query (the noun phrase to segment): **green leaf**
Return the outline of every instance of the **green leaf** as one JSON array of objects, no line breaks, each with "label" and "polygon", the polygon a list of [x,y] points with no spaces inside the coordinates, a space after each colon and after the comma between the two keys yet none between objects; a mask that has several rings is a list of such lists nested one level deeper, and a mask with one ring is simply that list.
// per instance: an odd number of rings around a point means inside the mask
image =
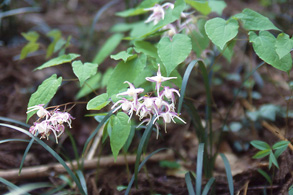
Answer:
[{"label": "green leaf", "polygon": [[175,161],[174,161],[163,160],[159,162],[160,167],[165,168],[173,169],[177,169],[180,168],[180,164]]},{"label": "green leaf", "polygon": [[99,71],[98,73],[87,80],[83,86],[79,91],[76,96],[76,99],[80,99],[80,98],[85,96],[89,94],[100,87],[100,82],[102,75]]},{"label": "green leaf", "polygon": [[199,19],[197,23],[198,31],[192,31],[190,35],[189,35],[191,39],[192,44],[192,48],[194,52],[195,52],[198,57],[200,57],[202,53],[209,45],[210,41],[207,35],[206,34],[204,26],[205,26],[206,20],[204,19]]},{"label": "green leaf", "polygon": [[158,54],[163,63],[165,67],[167,72],[167,76],[169,76],[172,71],[182,62],[187,58],[191,51],[192,47],[190,38],[186,35],[182,34],[177,34],[173,36],[172,40],[171,41],[169,37],[162,37],[160,41],[157,46],[158,50]]},{"label": "green leaf", "polygon": [[21,34],[27,41],[32,42],[36,42],[38,40],[39,36],[40,35],[36,32],[34,31],[30,31],[26,33],[21,33]]},{"label": "green leaf", "polygon": [[126,51],[122,51],[118,53],[119,54],[112,55],[109,57],[115,60],[119,60],[121,59],[125,62],[132,59],[138,55],[132,54],[130,54]]},{"label": "green leaf", "polygon": [[292,184],[289,188],[288,193],[289,195],[293,195],[293,186]]},{"label": "green leaf", "polygon": [[247,30],[281,30],[275,26],[268,18],[250,9],[247,8],[243,10],[242,13],[235,15],[234,17],[241,20],[243,24],[243,27]]},{"label": "green leaf", "polygon": [[220,153],[220,157],[221,156],[224,163],[227,177],[229,190],[230,191],[230,195],[233,195],[234,194],[234,190],[233,179],[232,174],[231,167],[228,160],[224,154],[222,153]]},{"label": "green leaf", "polygon": [[[117,94],[121,89],[126,88],[127,88],[127,84],[124,84],[124,81],[128,81],[132,83],[133,83],[136,78],[141,76],[141,73],[146,65],[146,57],[145,55],[141,55],[137,58],[132,60],[125,63],[123,61],[119,62],[113,71],[111,76],[108,82],[107,88],[107,92],[110,98],[113,94]],[[134,86],[137,87],[139,86]]]},{"label": "green leaf", "polygon": [[257,140],[253,140],[255,141],[251,141],[250,144],[254,146],[256,148],[260,150],[272,149],[271,148],[266,142],[265,142]]},{"label": "green leaf", "polygon": [[227,5],[225,2],[226,1],[218,0],[211,0],[213,1],[208,1],[209,7],[211,8],[212,12],[216,12],[217,14],[222,15],[223,10],[224,10]]},{"label": "green leaf", "polygon": [[276,143],[272,146],[272,150],[273,149],[275,150],[280,149],[285,147],[286,148],[290,142],[288,141],[280,141]]},{"label": "green leaf", "polygon": [[271,168],[271,161],[279,170],[279,166],[277,160],[274,155],[272,151],[271,150],[269,157],[269,168]]},{"label": "green leaf", "polygon": [[208,15],[212,10],[210,6],[209,7],[209,2],[207,1],[199,1],[189,0],[185,0],[185,2],[191,6],[196,10],[200,12],[200,13],[204,15]]},{"label": "green leaf", "polygon": [[114,123],[113,128],[111,133],[110,142],[112,152],[116,162],[116,160],[119,153],[119,152],[127,140],[128,137],[130,132],[131,127],[131,123],[127,121],[129,120],[129,116],[123,112],[119,112],[114,119]]},{"label": "green leaf", "polygon": [[107,86],[109,80],[114,69],[112,67],[108,67],[106,71],[103,75],[103,77],[101,83],[101,87],[103,87]]},{"label": "green leaf", "polygon": [[110,32],[117,33],[125,32],[130,30],[137,24],[135,23],[118,23],[111,27]]},{"label": "green leaf", "polygon": [[264,149],[266,150],[262,150],[256,153],[252,158],[257,159],[263,158],[264,157],[270,154],[271,150],[272,149]]},{"label": "green leaf", "polygon": [[80,86],[83,86],[84,82],[92,76],[96,74],[97,72],[98,64],[91,63],[87,63],[83,64],[82,63],[81,61],[74,61],[72,64],[73,71],[74,73],[78,78],[80,82]]},{"label": "green leaf", "polygon": [[136,16],[137,15],[143,14],[148,11],[146,11],[143,9],[153,7],[154,5],[160,1],[161,0],[146,0],[144,1],[139,5],[135,8],[133,8],[123,11],[116,13],[117,16],[124,17]]},{"label": "green leaf", "polygon": [[290,54],[285,55],[282,59],[279,59],[279,57],[275,49],[276,39],[272,34],[267,31],[260,31],[259,35],[252,31],[250,31],[249,34],[249,41],[252,42],[254,51],[255,51],[258,56],[267,63],[280,70],[288,72],[291,70],[292,66],[292,59]]},{"label": "green leaf", "polygon": [[53,53],[55,49],[56,43],[57,45],[58,40],[60,40],[62,35],[60,30],[54,29],[47,33],[47,36],[51,37],[53,39],[49,46],[48,47],[46,55],[46,58],[50,57]]},{"label": "green leaf", "polygon": [[237,41],[233,40],[227,43],[227,47],[225,47],[222,51],[219,47],[219,49],[225,58],[230,62],[231,62],[231,59],[234,54],[234,50],[233,49],[236,43],[236,42]]},{"label": "green leaf", "polygon": [[21,51],[20,58],[21,60],[25,58],[26,58],[29,53],[32,53],[38,50],[39,46],[39,43],[32,42],[28,42],[30,43],[27,43]]},{"label": "green leaf", "polygon": [[[42,84],[38,87],[37,91],[32,94],[29,100],[28,107],[30,107],[41,104],[46,104],[53,98],[62,82],[62,77],[57,78],[57,76],[58,75],[54,74],[52,76],[42,82]],[[34,113],[36,113],[36,111],[35,111],[27,114],[27,121],[29,120]]]},{"label": "green leaf", "polygon": [[141,52],[145,54],[154,58],[158,58],[157,49],[154,45],[149,42],[145,41],[135,41],[134,44],[136,52],[141,53]]},{"label": "green leaf", "polygon": [[222,51],[227,42],[235,38],[238,33],[238,30],[239,26],[237,20],[233,19],[230,19],[227,21],[221,18],[215,18],[208,20],[205,25],[205,28],[207,35],[214,44],[220,47],[220,48]]},{"label": "green leaf", "polygon": [[123,34],[114,34],[108,39],[107,40],[104,44],[100,49],[99,51],[94,58],[93,63],[101,64],[115,49],[119,44],[121,41],[123,37]]},{"label": "green leaf", "polygon": [[280,158],[279,157],[287,148],[287,146],[280,148],[275,150],[274,154],[276,158]]},{"label": "green leaf", "polygon": [[108,94],[106,93],[102,93],[104,94],[101,94],[90,100],[87,104],[87,110],[99,110],[103,108],[111,102],[107,100],[110,98],[108,98]]},{"label": "green leaf", "polygon": [[39,70],[50,67],[55,66],[62,64],[71,62],[72,61],[81,55],[78,54],[71,53],[67,55],[66,54],[52,59],[40,66],[33,70],[36,71],[34,70]]},{"label": "green leaf", "polygon": [[279,57],[279,59],[283,58],[285,56],[290,53],[292,48],[293,48],[293,40],[288,37],[290,36],[284,33],[280,33],[277,38],[276,41],[275,45],[276,51]]},{"label": "green leaf", "polygon": [[271,186],[272,184],[272,180],[268,174],[264,171],[260,169],[257,169],[258,172],[268,181]]}]

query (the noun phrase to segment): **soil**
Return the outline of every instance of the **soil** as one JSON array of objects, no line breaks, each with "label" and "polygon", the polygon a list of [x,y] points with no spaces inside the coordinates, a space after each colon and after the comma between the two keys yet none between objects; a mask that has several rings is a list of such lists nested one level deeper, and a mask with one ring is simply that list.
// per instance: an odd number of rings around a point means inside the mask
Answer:
[{"label": "soil", "polygon": [[[44,35],[51,29],[60,29],[63,37],[72,36],[72,43],[67,52],[80,53],[82,61],[91,61],[101,46],[110,35],[109,30],[113,24],[123,21],[122,17],[113,17],[116,12],[124,10],[129,2],[129,6],[134,5],[136,1],[120,1],[103,13],[94,27],[94,33],[91,41],[89,34],[94,15],[109,1],[103,0],[96,0],[84,1],[71,0],[67,1],[46,1],[42,3],[36,2],[41,8],[41,12],[22,14],[2,19],[0,33],[0,116],[19,121],[26,122],[27,105],[31,94],[36,90],[39,84],[54,73],[68,79],[75,78],[69,64],[37,71],[33,70],[47,61],[44,52],[50,41]],[[280,139],[261,123],[256,124],[248,120],[246,112],[253,108],[259,108],[263,105],[272,104],[284,107],[292,110],[292,103],[285,100],[293,94],[287,84],[292,78],[292,73],[288,74],[277,70],[267,64],[258,70],[258,74],[253,77],[256,83],[253,88],[243,88],[242,92],[250,95],[239,96],[232,107],[227,123],[240,122],[244,124],[239,131],[223,133],[222,141],[218,146],[219,152],[224,153],[230,162],[234,183],[234,189],[236,194],[264,194],[264,190],[269,194],[287,194],[289,186],[293,185],[293,155],[292,150],[287,149],[278,160],[280,167],[269,170],[267,159],[256,160],[251,157],[258,151],[248,144],[253,140],[263,140],[271,145]],[[174,151],[172,159],[180,165],[178,169],[162,167],[159,162],[149,162],[138,175],[137,189],[134,184],[130,194],[188,194],[184,176],[185,171],[196,171],[196,166],[198,143],[196,131],[186,111],[183,110],[182,115],[188,121],[187,125],[171,125],[167,127],[168,133],[157,139],[155,134],[152,135],[146,153],[150,153],[160,148],[168,148]],[[219,57],[217,63],[221,65],[221,71],[214,73],[214,79],[221,83],[213,83],[212,89],[213,99],[213,126],[215,139],[219,138],[219,131],[234,97],[234,91],[240,87],[246,73],[250,71],[261,62],[251,51],[251,46],[246,46],[236,45],[237,53],[230,64],[223,57]],[[127,165],[117,165],[113,162],[107,167],[98,167],[84,171],[87,187],[89,194],[124,194],[124,190],[118,192],[117,187],[122,186],[127,186],[135,165],[129,164],[130,174],[127,170]],[[270,15],[275,24],[287,34],[293,35],[292,18],[291,25],[288,16],[293,16],[293,9],[292,2],[274,4],[266,7],[260,5],[259,1],[238,1],[226,0],[228,6],[224,11],[223,16],[227,18],[234,14],[241,12],[245,8],[251,8],[261,13]],[[98,124],[94,118],[84,116],[90,113],[97,113],[85,110],[85,104],[78,104],[69,112],[75,117],[70,132],[75,140],[78,153],[82,152],[85,141]],[[0,171],[19,168],[27,143],[21,142],[9,142],[0,144]],[[206,98],[204,85],[200,74],[192,74],[189,83],[188,87],[197,90],[187,91],[186,95],[198,110],[201,118],[205,118],[205,103]],[[57,162],[44,148],[37,144],[33,144],[24,162],[24,167],[33,167],[41,165],[50,165]],[[35,30],[41,34],[40,52],[23,60],[19,60],[19,55],[26,42],[20,33]],[[76,101],[75,96],[79,89],[78,83],[68,81],[57,93],[50,104],[55,105]],[[68,160],[75,160],[75,155],[69,135],[66,133],[61,136],[58,146],[52,139],[43,141]],[[224,165],[219,156],[216,160],[213,174],[216,179],[214,194],[229,194],[228,185]],[[277,116],[276,120],[268,123],[270,127],[276,127],[292,144],[293,138],[293,118],[287,118]],[[48,182],[56,186],[65,184],[58,174],[47,177],[39,177],[22,180],[15,178],[9,181],[18,186],[38,182]],[[30,140],[27,136],[7,128],[0,127],[0,134],[1,140],[17,138]],[[102,157],[112,155],[108,139],[103,144],[99,145],[96,156]],[[28,3],[36,1],[21,1],[2,7],[3,11],[23,7],[32,6]],[[138,132],[128,151],[129,154],[135,154],[142,132]],[[109,67],[114,67],[116,62],[109,58],[99,66],[99,71],[103,72]],[[258,173],[257,169],[261,169],[274,176],[272,185],[269,185],[265,178]],[[229,80],[227,74],[237,74],[243,77],[241,81]],[[86,102],[93,98],[94,93],[77,101]],[[261,95],[260,99],[254,99],[250,96],[252,91]],[[7,192],[7,186],[0,184],[0,193]],[[75,192],[75,187],[66,186],[64,190]],[[114,53],[121,51],[128,47],[122,44]],[[40,194],[46,190],[38,189],[31,194]],[[105,87],[95,91],[99,94],[105,92]],[[1,118],[1,123],[10,123]],[[203,179],[203,185],[207,184],[207,179]],[[31,119],[28,124],[32,124],[35,119]]]}]

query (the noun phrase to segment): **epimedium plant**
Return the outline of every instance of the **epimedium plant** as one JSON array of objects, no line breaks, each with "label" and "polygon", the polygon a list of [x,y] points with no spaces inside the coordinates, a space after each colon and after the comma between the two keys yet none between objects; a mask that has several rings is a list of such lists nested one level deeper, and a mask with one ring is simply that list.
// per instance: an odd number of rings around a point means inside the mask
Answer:
[{"label": "epimedium plant", "polygon": [[[82,157],[84,157],[90,142],[103,125],[104,137],[110,137],[110,145],[115,159],[120,151],[133,136],[132,130],[147,124],[138,147],[134,175],[125,193],[129,193],[133,182],[137,179],[137,173],[146,161],[140,162],[143,149],[147,144],[154,125],[159,140],[160,128],[159,121],[163,121],[166,133],[166,124],[173,122],[181,124],[192,122],[201,145],[199,152],[197,172],[200,176],[196,177],[196,186],[192,187],[190,173],[186,173],[186,178],[189,194],[207,194],[215,180],[212,172],[218,151],[213,151],[214,146],[222,140],[214,140],[212,121],[212,87],[213,67],[217,56],[222,55],[230,62],[234,53],[233,49],[240,33],[240,28],[244,30],[248,42],[252,44],[253,49],[256,54],[263,62],[253,72],[262,65],[268,64],[281,71],[289,72],[292,68],[292,58],[290,53],[293,47],[293,38],[282,32],[266,17],[250,9],[245,9],[240,13],[232,16],[226,20],[219,17],[208,19],[207,15],[212,12],[221,14],[226,5],[224,1],[210,1],[204,2],[188,0],[178,0],[174,2],[165,2],[158,0],[145,0],[136,7],[115,14],[123,18],[141,15],[149,15],[145,20],[133,23],[120,23],[113,26],[111,30],[113,34],[106,42],[92,61],[84,63],[77,59],[81,55],[73,53],[65,54],[65,49],[69,46],[70,38],[63,40],[59,31],[52,31],[47,35],[53,39],[47,50],[47,57],[60,50],[58,57],[51,59],[34,70],[37,71],[67,63],[71,64],[73,72],[79,81],[80,90],[75,99],[80,99],[103,85],[107,92],[98,95],[90,100],[86,105],[86,109],[99,111],[111,103],[111,112],[96,115],[100,123],[87,140],[84,146]],[[64,122],[71,126],[72,116],[66,111],[66,106],[73,103],[52,106],[56,109],[48,111],[46,107],[50,102],[63,83],[63,77],[55,74],[45,80],[31,96],[28,105],[27,122],[36,113],[40,118],[29,130],[34,135],[41,135],[41,138],[46,137],[53,133],[57,139],[64,131]],[[198,111],[190,101],[184,97],[190,75],[194,67],[202,74],[206,92],[206,126],[202,124]],[[255,141],[250,144],[262,150],[263,156],[259,154],[255,157],[263,157],[270,154],[270,162],[277,166],[276,158],[286,149],[285,142],[278,142],[272,148],[266,144]],[[122,41],[128,41],[129,48],[110,57],[118,62],[114,69],[109,68],[103,76],[97,69]],[[30,32],[22,35],[30,42],[22,50],[21,59],[38,49],[38,34]],[[226,169],[230,194],[234,194],[233,183],[229,163],[225,156],[221,153]],[[206,178],[210,179],[205,189],[201,193],[201,172],[202,168]],[[180,115],[183,106],[191,119]],[[179,72],[183,69],[188,64],[183,79]],[[85,188],[79,183],[81,193],[87,193]],[[226,119],[220,131],[222,135],[226,123]],[[176,96],[180,100],[176,111]],[[60,112],[60,106],[65,106],[64,111]],[[139,126],[133,121],[140,121]]]}]

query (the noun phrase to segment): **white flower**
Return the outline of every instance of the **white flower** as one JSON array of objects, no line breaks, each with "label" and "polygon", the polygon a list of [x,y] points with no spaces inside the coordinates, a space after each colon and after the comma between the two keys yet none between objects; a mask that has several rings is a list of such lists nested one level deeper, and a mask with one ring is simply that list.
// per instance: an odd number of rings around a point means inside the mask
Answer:
[{"label": "white flower", "polygon": [[170,3],[166,3],[162,5],[162,6],[158,4],[154,5],[154,7],[143,9],[146,11],[153,11],[153,12],[148,18],[145,22],[146,23],[148,23],[154,21],[154,25],[156,25],[160,20],[164,19],[165,15],[165,11],[164,8],[168,9],[169,8],[173,9],[174,8],[174,4]]},{"label": "white flower", "polygon": [[157,93],[159,96],[159,90],[162,82],[173,79],[177,79],[177,77],[164,77],[161,75],[160,68],[160,64],[158,64],[158,71],[156,76],[150,77],[146,77],[146,80],[152,82],[156,82],[156,87]]},{"label": "white flower", "polygon": [[25,113],[29,113],[33,111],[37,111],[37,116],[41,118],[45,117],[45,115],[47,120],[50,115],[50,112],[46,110],[43,106],[45,105],[43,104],[38,104],[40,105],[36,105],[28,108],[28,111]]}]

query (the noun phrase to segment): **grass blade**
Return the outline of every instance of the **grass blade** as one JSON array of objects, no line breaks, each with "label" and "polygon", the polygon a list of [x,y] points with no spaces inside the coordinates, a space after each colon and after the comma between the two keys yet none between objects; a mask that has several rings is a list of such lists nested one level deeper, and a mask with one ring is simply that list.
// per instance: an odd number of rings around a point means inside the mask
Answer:
[{"label": "grass blade", "polygon": [[147,126],[146,130],[144,132],[139,144],[137,151],[136,159],[135,164],[134,176],[136,183],[137,181],[137,177],[139,166],[140,159],[145,143],[146,140],[150,133],[151,133],[154,119],[155,119],[155,116],[153,116],[153,117]]},{"label": "grass blade", "polygon": [[26,194],[31,191],[42,188],[50,187],[52,186],[48,183],[31,183],[29,184],[28,184],[21,186],[16,189],[11,190],[10,192],[5,194],[6,195],[19,195]]},{"label": "grass blade", "polygon": [[[147,160],[153,156],[155,154],[163,150],[167,150],[167,148],[161,148],[157,150],[148,155],[141,163],[138,168],[138,173],[144,165],[147,161]],[[125,192],[125,195],[128,195],[131,189],[133,183],[135,179],[135,175],[133,175],[131,179]]]},{"label": "grass blade", "polygon": [[83,171],[77,170],[77,174],[78,176],[83,189],[86,195],[89,194],[87,192],[87,188],[86,181],[82,172]]},{"label": "grass blade", "polygon": [[34,139],[32,138],[27,146],[22,158],[22,160],[20,164],[19,171],[19,176],[21,174],[22,166],[23,168],[24,161],[31,147],[34,142]]},{"label": "grass blade", "polygon": [[5,117],[1,117],[0,115],[0,120],[3,121],[12,123],[20,125],[25,127],[30,128],[30,125],[27,124],[23,122],[13,119]]},{"label": "grass blade", "polygon": [[16,141],[16,142],[20,141],[18,142],[30,142],[30,141],[23,139],[6,139],[4,140],[0,140],[0,144],[10,142]]},{"label": "grass blade", "polygon": [[228,160],[224,154],[220,153],[220,155],[224,163],[227,177],[229,189],[231,195],[235,194],[234,193],[234,190],[233,179],[230,165]]},{"label": "grass blade", "polygon": [[[10,188],[14,190],[20,189],[20,188],[7,180],[1,177],[0,178],[0,182],[4,184]],[[29,193],[25,193],[23,194],[29,195]]]},{"label": "grass blade", "polygon": [[202,174],[203,163],[204,147],[204,143],[200,143],[198,147],[197,163],[196,178],[196,187],[195,185],[196,191],[196,195],[200,195],[201,193]]},{"label": "grass blade", "polygon": [[80,191],[81,194],[85,194],[79,180],[78,179],[72,171],[67,165],[63,159],[51,148],[45,143],[37,137],[36,137],[24,129],[23,129],[19,127],[7,124],[1,123],[0,122],[0,126],[2,126],[10,128],[25,134],[30,137],[32,138],[52,155],[55,159],[59,161],[59,163],[63,166],[70,176],[76,183],[77,186]]},{"label": "grass blade", "polygon": [[78,153],[78,151],[75,140],[74,139],[74,138],[69,130],[66,130],[66,132],[70,139],[71,143],[74,153],[75,158],[77,162],[77,166],[79,170],[80,169],[81,170],[82,166],[81,168],[80,163],[79,161],[80,157]]},{"label": "grass blade", "polygon": [[213,183],[214,183],[215,179],[213,176],[212,178],[210,178],[207,184],[206,184],[202,193],[202,195],[207,195]]},{"label": "grass blade", "polygon": [[184,102],[184,106],[190,116],[191,119],[194,124],[197,136],[199,138],[199,142],[202,143],[206,143],[205,129],[204,128],[202,125],[201,119],[200,115],[199,115],[197,110],[194,106],[190,100],[185,99]]},{"label": "grass blade", "polygon": [[270,185],[272,185],[272,180],[268,174],[264,171],[260,169],[257,169],[258,172],[267,180]]},{"label": "grass blade", "polygon": [[188,65],[183,77],[182,82],[180,93],[180,96],[178,106],[178,113],[182,112],[181,111],[182,106],[185,94],[187,83],[190,75],[193,68],[197,63],[205,65],[203,64],[205,63],[201,60],[194,60]]},{"label": "grass blade", "polygon": [[187,172],[185,175],[185,180],[187,187],[189,195],[195,195],[195,193],[192,183],[191,179],[190,172]]},{"label": "grass blade", "polygon": [[210,87],[210,81],[208,73],[206,68],[204,64],[202,63],[200,63],[199,66],[200,70],[201,70],[204,81],[205,88],[206,92],[206,125],[207,123],[206,128],[208,128],[209,136],[209,140],[208,138],[210,150],[210,154],[213,154],[213,150],[212,152],[213,146],[213,139],[212,122],[212,99]]}]

